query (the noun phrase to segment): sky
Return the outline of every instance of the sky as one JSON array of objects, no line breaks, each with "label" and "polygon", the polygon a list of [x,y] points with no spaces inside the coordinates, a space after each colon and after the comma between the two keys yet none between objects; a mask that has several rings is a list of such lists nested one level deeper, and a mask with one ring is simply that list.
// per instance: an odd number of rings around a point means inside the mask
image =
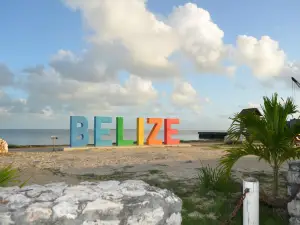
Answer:
[{"label": "sky", "polygon": [[135,128],[137,117],[180,118],[180,129],[209,130],[226,130],[230,124],[230,117],[244,108],[261,107],[263,96],[270,96],[276,91],[281,98],[293,97],[296,103],[300,101],[299,88],[292,89],[292,76],[300,81],[300,18],[299,14],[300,4],[298,0],[283,1],[279,0],[252,1],[186,0],[30,0],[23,1],[12,0],[3,0],[0,9],[0,129],[26,129],[38,128],[43,129],[68,128],[70,115],[87,116],[92,129],[94,116],[124,116],[125,128]]}]

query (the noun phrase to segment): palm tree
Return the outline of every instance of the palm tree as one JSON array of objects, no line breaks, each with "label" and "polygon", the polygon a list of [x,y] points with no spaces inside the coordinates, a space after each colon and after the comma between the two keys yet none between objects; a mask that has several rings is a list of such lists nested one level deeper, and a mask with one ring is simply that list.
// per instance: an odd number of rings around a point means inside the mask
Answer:
[{"label": "palm tree", "polygon": [[228,150],[226,155],[221,158],[220,163],[227,172],[230,172],[233,166],[241,157],[249,155],[254,155],[259,157],[259,160],[263,159],[265,161],[272,167],[274,180],[273,187],[273,195],[278,197],[278,177],[279,169],[284,162],[291,159],[295,159],[300,157],[300,148],[295,146],[295,136],[300,133],[300,124],[298,123],[290,127],[287,123],[287,119],[288,115],[298,112],[297,107],[291,98],[287,98],[283,103],[279,102],[277,92],[271,98],[263,97],[264,104],[261,107],[264,114],[260,117],[251,113],[242,115],[236,114],[232,119],[233,121],[228,131],[229,135],[234,139],[239,138],[241,134],[248,134],[249,136],[242,145],[242,147]]}]

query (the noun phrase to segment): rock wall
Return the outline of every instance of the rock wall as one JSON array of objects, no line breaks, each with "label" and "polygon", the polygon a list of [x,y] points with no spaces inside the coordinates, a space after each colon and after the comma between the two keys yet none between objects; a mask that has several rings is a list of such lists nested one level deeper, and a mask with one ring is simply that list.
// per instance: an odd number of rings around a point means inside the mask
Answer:
[{"label": "rock wall", "polygon": [[42,186],[40,185],[33,185],[20,188],[16,187],[0,188],[0,225],[20,225],[18,224],[27,225],[41,224],[54,225],[145,225],[181,225],[181,216],[182,200],[166,189],[160,189],[149,185],[142,181],[134,180],[128,180],[123,182],[115,181],[87,182],[83,182],[75,186],[69,186],[64,183],[53,183]]},{"label": "rock wall", "polygon": [[[287,193],[288,191],[288,196],[294,196],[298,190],[298,188],[300,184],[300,161],[293,161],[289,162],[289,168],[287,178],[288,184],[288,188]],[[300,193],[298,193],[294,199],[290,202],[288,204],[288,212],[290,216],[290,225],[300,225]]]}]

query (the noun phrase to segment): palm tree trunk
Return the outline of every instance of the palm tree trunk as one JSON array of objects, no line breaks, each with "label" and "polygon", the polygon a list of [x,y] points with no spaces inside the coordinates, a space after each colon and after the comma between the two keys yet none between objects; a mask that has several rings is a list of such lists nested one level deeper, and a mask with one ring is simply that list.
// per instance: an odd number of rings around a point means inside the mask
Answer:
[{"label": "palm tree trunk", "polygon": [[278,182],[279,168],[278,166],[274,166],[273,169],[273,174],[274,178],[273,183],[273,196],[276,197],[278,196]]}]

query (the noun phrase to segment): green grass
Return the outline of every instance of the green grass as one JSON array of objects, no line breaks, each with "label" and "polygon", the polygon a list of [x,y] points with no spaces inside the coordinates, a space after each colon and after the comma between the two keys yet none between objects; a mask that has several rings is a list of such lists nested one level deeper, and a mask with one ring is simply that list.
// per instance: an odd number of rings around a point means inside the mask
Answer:
[{"label": "green grass", "polygon": [[[182,199],[183,205],[182,215],[183,219],[182,225],[219,225],[224,221],[228,220],[236,205],[237,201],[241,195],[242,186],[232,178],[228,178],[220,168],[213,168],[209,167],[203,167],[199,169],[199,181],[192,179],[187,181],[177,180],[172,180],[170,179],[164,182],[161,182],[157,180],[144,180],[149,184],[157,187],[169,189]],[[260,225],[288,225],[288,218],[274,210],[262,204],[260,206]],[[242,225],[242,215],[243,211],[242,207],[230,225]]]},{"label": "green grass", "polygon": [[[198,185],[199,191],[194,192],[193,196],[188,198],[180,195],[181,194],[174,192],[183,199],[183,225],[203,224],[204,225],[220,225],[224,221],[228,220],[235,207],[238,200],[242,193],[241,192],[242,186],[232,178],[227,176],[220,167],[214,168],[207,166],[199,169],[199,181]],[[286,215],[260,203],[260,225],[288,225],[288,219]],[[242,207],[232,222],[231,225],[242,225]],[[198,215],[198,217],[194,217],[190,215]]]}]

